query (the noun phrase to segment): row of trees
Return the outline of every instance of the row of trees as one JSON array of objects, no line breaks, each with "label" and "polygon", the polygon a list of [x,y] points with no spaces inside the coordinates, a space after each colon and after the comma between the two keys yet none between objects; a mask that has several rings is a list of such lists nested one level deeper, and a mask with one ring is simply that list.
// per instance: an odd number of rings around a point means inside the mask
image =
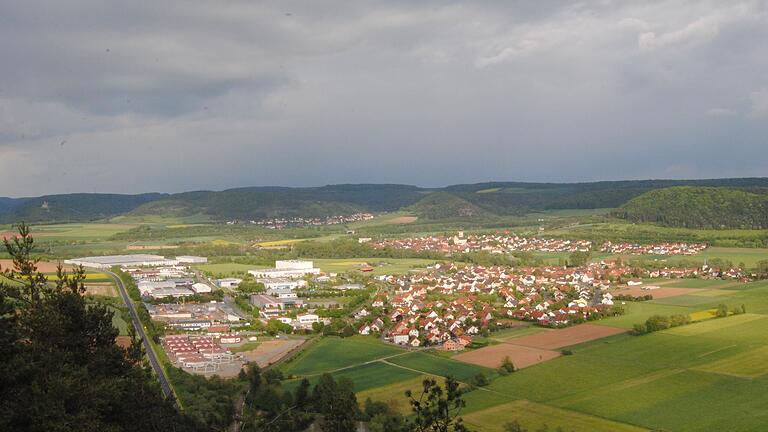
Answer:
[{"label": "row of trees", "polygon": [[724,188],[679,186],[650,191],[629,201],[620,209],[613,214],[633,222],[651,222],[666,226],[677,227],[714,229],[725,228],[760,229],[768,227],[768,197],[764,194],[758,194],[736,189]]},{"label": "row of trees", "polygon": [[639,324],[635,324],[631,333],[635,335],[640,335],[663,330],[688,324],[691,322],[690,316],[686,314],[677,314],[673,315],[654,315],[647,319],[645,323]]}]

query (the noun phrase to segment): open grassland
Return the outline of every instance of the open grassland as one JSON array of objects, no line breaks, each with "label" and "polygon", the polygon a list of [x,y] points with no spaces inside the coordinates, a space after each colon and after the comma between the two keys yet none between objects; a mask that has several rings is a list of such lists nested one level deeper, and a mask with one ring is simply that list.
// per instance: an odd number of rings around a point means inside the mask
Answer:
[{"label": "open grassland", "polygon": [[360,364],[382,358],[404,353],[403,349],[383,344],[373,337],[354,336],[349,338],[325,337],[305,350],[299,357],[286,364],[282,369],[287,373],[297,375],[314,375]]},{"label": "open grassland", "polygon": [[703,371],[748,378],[755,378],[764,375],[768,372],[768,345],[705,364],[698,367],[697,369]]},{"label": "open grassland", "polygon": [[419,376],[419,373],[380,362],[373,362],[375,363],[365,364],[352,368],[339,371],[333,374],[335,378],[347,378],[353,382],[355,391],[363,391],[375,388],[405,380],[409,380]]},{"label": "open grassland", "polygon": [[[577,223],[552,230],[546,230],[545,235],[578,239],[586,239],[600,242],[605,240],[644,243],[651,243],[669,241],[699,242],[716,245],[703,254],[696,257],[703,258],[721,257],[738,262],[739,258],[749,259],[749,251],[758,252],[751,246],[763,246],[768,238],[768,230],[750,230],[728,229],[719,230],[676,228],[663,227],[651,224],[636,224],[613,220],[609,222],[585,223]],[[684,257],[690,259],[695,257]]]},{"label": "open grassland", "polygon": [[707,279],[682,279],[682,280],[673,282],[666,285],[666,287],[689,288],[708,288],[733,285],[739,285],[738,281],[711,280]]},{"label": "open grassland", "polygon": [[[768,344],[768,316],[747,314],[707,321],[639,337],[625,335],[590,342],[573,347],[574,355],[558,358],[495,380],[488,388],[508,395],[652,429],[692,431],[717,430],[760,430],[757,426],[766,421],[765,406],[768,402],[768,395],[758,389],[766,384]],[[757,418],[739,415],[745,408],[758,409]],[[516,418],[509,413],[508,419]]]},{"label": "open grassland", "polygon": [[[369,345],[379,343],[369,338],[336,339],[328,337],[314,348],[322,352],[308,353],[286,368],[302,371],[315,381],[319,371],[348,366],[333,373],[353,379],[362,403],[367,397],[389,403],[400,412],[409,412],[404,390],[418,391],[423,377],[453,375],[466,382],[480,370],[494,378],[489,385],[466,393],[465,422],[476,430],[502,430],[504,423],[515,420],[533,430],[547,424],[551,429],[560,426],[569,431],[597,431],[672,430],[676,431],[759,430],[768,422],[768,394],[764,390],[768,384],[768,283],[741,284],[735,289],[700,290],[684,296],[735,306],[744,303],[750,313],[714,319],[713,310],[705,305],[680,306],[643,302],[627,302],[628,315],[596,322],[585,328],[606,325],[620,331],[655,314],[685,313],[702,322],[641,336],[623,333],[568,346],[573,355],[562,355],[505,376],[495,375],[493,370],[471,365],[459,368],[453,358],[422,352],[404,353],[387,358],[387,353],[357,348],[366,355],[351,354],[348,343]],[[551,348],[581,341],[577,337],[566,341],[550,340],[556,330],[542,330],[528,334],[529,328],[509,330],[498,335],[512,342]]]},{"label": "open grassland", "polygon": [[105,240],[118,233],[124,232],[137,226],[135,224],[117,223],[84,223],[80,224],[35,225],[34,225],[31,232],[32,236],[44,243],[47,239],[67,241],[88,241]]},{"label": "open grassland", "polygon": [[367,266],[373,267],[373,271],[367,274],[377,275],[390,274],[402,274],[407,273],[415,268],[423,268],[434,263],[434,260],[418,259],[375,258],[328,259],[318,259],[306,258],[314,261],[315,265],[325,272],[336,273],[355,271]]},{"label": "open grassland", "polygon": [[[378,389],[396,383],[404,381],[409,381],[421,376],[420,373],[412,371],[378,361],[367,363],[333,372],[330,374],[337,380],[343,378],[352,381],[355,392],[364,392],[373,389]],[[292,391],[298,386],[300,379],[295,379],[282,383],[286,389]],[[320,379],[320,375],[312,375],[306,377],[312,385],[316,384]],[[411,388],[416,391],[419,387],[415,386]]]},{"label": "open grassland", "polygon": [[258,266],[248,264],[230,263],[221,263],[217,264],[205,264],[195,265],[194,267],[204,272],[223,276],[242,275],[247,274],[247,270],[252,270],[258,268]]},{"label": "open grassland", "polygon": [[[710,247],[695,257],[707,259],[718,258],[729,260],[738,266],[739,263],[743,263],[749,268],[754,268],[759,261],[768,259],[768,248],[747,248],[725,247]],[[764,230],[764,236],[768,235]]]},{"label": "open grassland", "polygon": [[[647,260],[656,260],[669,262],[672,265],[676,265],[683,261],[696,264],[701,265],[715,258],[726,260],[737,266],[743,264],[746,269],[754,269],[759,261],[768,260],[768,249],[760,248],[724,247],[712,246],[695,255],[645,255],[643,258]],[[767,236],[764,230],[762,236]],[[721,231],[713,231],[718,234]],[[628,258],[633,258],[630,256],[624,256]]]},{"label": "open grassland", "polygon": [[[410,407],[408,400],[405,396],[405,391],[410,390],[417,394],[422,387],[423,380],[433,376],[427,375],[421,375],[413,378],[386,385],[379,387],[368,389],[357,394],[358,401],[362,403],[369,398],[374,401],[383,402],[401,414],[406,415],[410,413]],[[438,382],[442,382],[439,377],[432,377],[437,379]]]},{"label": "open grassland", "polygon": [[111,223],[122,224],[143,224],[164,225],[168,225],[169,227],[194,225],[203,224],[211,221],[209,216],[202,214],[195,215],[175,217],[156,215],[125,215],[113,217],[109,220]]},{"label": "open grassland", "polygon": [[463,416],[465,424],[474,430],[496,432],[503,432],[505,423],[509,423],[511,419],[515,419],[520,425],[528,430],[539,430],[546,425],[551,430],[558,428],[568,431],[581,432],[638,432],[647,430],[640,427],[621,423],[586,414],[524,400],[519,400],[468,414]]},{"label": "open grassland", "polygon": [[264,247],[285,246],[289,246],[301,242],[309,240],[307,239],[286,239],[284,240],[278,240],[259,242],[256,245]]},{"label": "open grassland", "polygon": [[494,378],[497,374],[496,370],[484,367],[457,361],[423,352],[414,352],[388,359],[387,362],[426,373],[427,374],[439,376],[454,376],[458,381],[469,382],[476,374],[482,374],[489,378]]}]

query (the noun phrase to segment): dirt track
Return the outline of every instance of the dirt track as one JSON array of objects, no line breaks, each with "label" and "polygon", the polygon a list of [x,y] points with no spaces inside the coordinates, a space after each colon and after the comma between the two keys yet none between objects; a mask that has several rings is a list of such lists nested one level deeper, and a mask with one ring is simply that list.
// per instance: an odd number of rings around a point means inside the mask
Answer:
[{"label": "dirt track", "polygon": [[261,367],[265,367],[277,361],[290,351],[304,343],[304,340],[272,340],[261,343],[256,349],[242,353],[249,362],[256,362]]},{"label": "dirt track", "polygon": [[453,359],[488,367],[495,368],[499,367],[505,356],[509,356],[511,360],[517,368],[522,368],[543,362],[559,356],[559,352],[553,350],[567,346],[573,345],[625,332],[627,330],[588,324],[582,324],[566,328],[538,333],[533,335],[510,339],[499,344],[456,355]]},{"label": "dirt track", "polygon": [[626,332],[624,329],[588,324],[582,324],[552,331],[544,332],[511,340],[508,342],[518,345],[544,349],[555,349],[564,347]]},{"label": "dirt track", "polygon": [[504,357],[508,356],[516,368],[520,369],[558,357],[560,353],[554,351],[535,348],[507,343],[500,344],[491,346],[453,356],[452,359],[483,366],[494,369],[499,367]]}]

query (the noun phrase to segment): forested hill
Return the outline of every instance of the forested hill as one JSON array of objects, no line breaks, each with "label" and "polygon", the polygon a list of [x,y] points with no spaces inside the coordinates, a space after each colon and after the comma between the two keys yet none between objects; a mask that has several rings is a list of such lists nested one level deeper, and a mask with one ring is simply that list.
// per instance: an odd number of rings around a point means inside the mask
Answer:
[{"label": "forested hill", "polygon": [[101,219],[124,214],[146,203],[164,198],[168,194],[152,193],[134,195],[116,194],[95,194],[77,193],[73,194],[52,195],[30,198],[0,198],[0,223],[33,222],[55,222],[84,221]]},{"label": "forested hill", "polygon": [[34,198],[0,198],[0,223],[23,222],[67,222],[97,220],[125,214],[140,215],[187,216],[202,214],[218,221],[237,219],[246,220],[279,217],[321,217],[362,212],[380,212],[406,209],[425,219],[470,218],[525,214],[537,210],[570,209],[617,208],[650,191],[677,186],[726,187],[746,193],[758,193],[768,187],[768,178],[742,178],[740,179],[615,181],[584,183],[541,183],[499,182],[456,185],[439,188],[422,188],[414,186],[391,184],[348,184],[301,188],[277,187],[253,187],[232,189],[221,191],[201,191],[170,194],[153,193],[137,195],[97,194],[79,194],[53,195]]},{"label": "forested hill", "polygon": [[748,191],[729,188],[699,187],[680,186],[650,191],[629,201],[615,215],[634,222],[650,222],[673,227],[702,228],[748,228],[757,229],[768,228],[768,189],[753,188]]},{"label": "forested hill", "polygon": [[472,218],[490,216],[489,213],[468,201],[454,194],[442,191],[428,194],[415,204],[406,208],[406,210],[417,215],[422,218],[429,220]]}]

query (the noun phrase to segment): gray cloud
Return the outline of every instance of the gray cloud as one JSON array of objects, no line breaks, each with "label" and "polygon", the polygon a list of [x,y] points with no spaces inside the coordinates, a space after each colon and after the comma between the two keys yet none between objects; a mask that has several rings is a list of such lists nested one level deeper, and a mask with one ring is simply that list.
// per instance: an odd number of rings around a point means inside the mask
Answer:
[{"label": "gray cloud", "polygon": [[490,180],[561,181],[661,177],[765,176],[768,164],[766,115],[768,79],[768,2],[669,1],[652,3],[591,1],[568,5],[551,2],[232,2],[146,1],[122,3],[4,1],[0,14],[0,196],[79,191],[170,191],[266,184],[309,185],[342,182],[395,182],[431,185]]}]

